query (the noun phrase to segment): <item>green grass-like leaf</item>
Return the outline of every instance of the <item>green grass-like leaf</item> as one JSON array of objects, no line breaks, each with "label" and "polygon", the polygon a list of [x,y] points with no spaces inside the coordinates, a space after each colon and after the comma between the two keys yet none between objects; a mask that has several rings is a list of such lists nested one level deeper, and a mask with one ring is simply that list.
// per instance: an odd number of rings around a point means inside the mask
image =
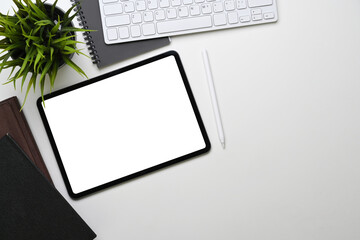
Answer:
[{"label": "green grass-like leaf", "polygon": [[62,58],[66,64],[67,64],[71,67],[81,75],[82,75],[87,78],[88,78],[84,71],[72,61],[72,60],[65,56],[62,56]]},{"label": "green grass-like leaf", "polygon": [[59,67],[62,62],[68,65],[82,76],[87,77],[84,71],[69,58],[74,54],[80,54],[89,57],[76,48],[76,45],[83,42],[76,41],[74,33],[79,32],[92,31],[90,30],[73,27],[71,24],[79,10],[75,11],[79,3],[75,4],[65,12],[62,18],[57,14],[56,6],[57,0],[48,9],[45,5],[46,0],[12,0],[15,6],[13,9],[15,13],[13,16],[0,13],[0,71],[10,68],[11,72],[5,84],[12,83],[16,89],[17,78],[21,83],[21,91],[25,90],[25,94],[24,105],[31,89],[39,86],[42,98],[45,91],[46,81],[50,82],[50,92],[54,87],[55,82]]}]

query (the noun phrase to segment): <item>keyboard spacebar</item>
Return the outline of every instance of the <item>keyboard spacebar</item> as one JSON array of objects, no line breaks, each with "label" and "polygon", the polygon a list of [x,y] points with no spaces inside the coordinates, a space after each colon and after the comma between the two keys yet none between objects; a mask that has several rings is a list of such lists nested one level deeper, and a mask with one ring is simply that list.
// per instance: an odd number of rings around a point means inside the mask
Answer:
[{"label": "keyboard spacebar", "polygon": [[212,25],[211,16],[205,16],[201,17],[191,18],[177,20],[173,20],[164,22],[158,22],[157,25],[158,33],[166,33],[182,31],[196,29],[211,27]]}]

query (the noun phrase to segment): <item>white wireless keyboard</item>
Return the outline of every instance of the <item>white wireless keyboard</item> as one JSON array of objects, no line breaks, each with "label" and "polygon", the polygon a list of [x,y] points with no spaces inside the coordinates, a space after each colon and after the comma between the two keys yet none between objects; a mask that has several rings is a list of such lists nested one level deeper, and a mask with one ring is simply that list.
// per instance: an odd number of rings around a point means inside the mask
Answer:
[{"label": "white wireless keyboard", "polygon": [[141,40],[207,31],[247,26],[272,22],[276,22],[278,18],[276,0],[98,0],[100,5],[101,17],[104,34],[105,43],[110,44]]}]

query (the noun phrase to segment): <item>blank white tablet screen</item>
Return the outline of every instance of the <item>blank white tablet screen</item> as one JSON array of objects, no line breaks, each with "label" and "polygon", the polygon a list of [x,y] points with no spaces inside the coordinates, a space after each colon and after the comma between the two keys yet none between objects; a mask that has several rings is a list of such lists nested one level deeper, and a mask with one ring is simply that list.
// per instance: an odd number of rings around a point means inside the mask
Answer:
[{"label": "blank white tablet screen", "polygon": [[68,178],[72,189],[75,194],[85,191],[109,182],[196,151],[205,148],[205,143],[174,56],[170,56],[123,73],[52,98],[45,101],[46,105],[44,110],[64,166]]}]

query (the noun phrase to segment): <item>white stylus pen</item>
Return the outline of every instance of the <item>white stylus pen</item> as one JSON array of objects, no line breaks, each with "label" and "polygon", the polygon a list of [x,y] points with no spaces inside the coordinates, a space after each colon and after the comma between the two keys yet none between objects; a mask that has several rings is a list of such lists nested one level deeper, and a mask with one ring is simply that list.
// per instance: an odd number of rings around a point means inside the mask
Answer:
[{"label": "white stylus pen", "polygon": [[203,60],[207,78],[209,89],[210,94],[213,108],[214,115],[216,122],[218,133],[219,139],[224,149],[225,147],[225,138],[221,119],[220,114],[219,108],[216,95],[215,88],[212,76],[208,54],[206,50],[203,50],[202,53]]}]

